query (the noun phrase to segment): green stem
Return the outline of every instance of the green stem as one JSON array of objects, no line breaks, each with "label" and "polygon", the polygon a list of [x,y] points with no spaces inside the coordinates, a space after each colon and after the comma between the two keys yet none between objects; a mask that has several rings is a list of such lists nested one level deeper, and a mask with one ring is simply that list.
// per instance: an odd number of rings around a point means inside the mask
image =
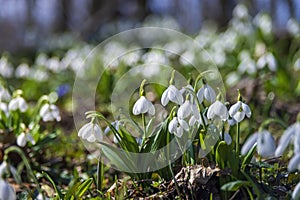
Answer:
[{"label": "green stem", "polygon": [[34,174],[33,170],[32,170],[28,160],[27,159],[25,155],[21,149],[19,147],[15,146],[12,146],[8,148],[5,151],[4,161],[5,160],[7,160],[8,154],[11,152],[17,152],[23,161],[24,164],[27,170],[27,171],[31,176],[36,185],[37,189],[43,196],[43,199],[45,199],[44,195],[43,195],[42,190],[36,177]]},{"label": "green stem", "polygon": [[100,155],[99,161],[98,159],[97,170],[97,190],[101,191],[102,187],[103,177],[103,172],[104,174],[103,169],[102,157]]},{"label": "green stem", "polygon": [[261,126],[259,128],[259,132],[260,132],[265,129],[267,129],[265,128],[271,124],[271,123],[275,123],[280,125],[281,126],[285,129],[287,128],[287,124],[283,121],[279,119],[270,118],[266,120],[261,124]]},{"label": "green stem", "polygon": [[236,155],[238,159],[240,152],[239,154],[240,150],[239,152],[240,149],[239,144],[240,128],[240,125],[237,121],[236,128],[237,126],[236,135]]}]

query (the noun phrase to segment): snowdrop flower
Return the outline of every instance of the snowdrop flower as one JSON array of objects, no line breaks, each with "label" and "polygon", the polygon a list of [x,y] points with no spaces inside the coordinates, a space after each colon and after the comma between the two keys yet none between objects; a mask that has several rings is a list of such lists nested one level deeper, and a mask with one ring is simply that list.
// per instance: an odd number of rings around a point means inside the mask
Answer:
[{"label": "snowdrop flower", "polygon": [[91,122],[87,124],[86,124],[79,130],[78,135],[81,138],[90,142],[102,141],[103,137],[103,132],[99,126],[98,124]]},{"label": "snowdrop flower", "polygon": [[182,119],[180,119],[176,117],[174,117],[170,122],[168,126],[168,129],[170,133],[174,134],[178,137],[181,137],[183,134],[184,129],[186,131],[190,130],[189,129],[189,127],[186,121]]},{"label": "snowdrop flower", "polygon": [[277,147],[275,152],[275,156],[281,156],[283,153],[285,149],[286,149],[290,142],[294,141],[294,144],[295,152],[300,153],[300,142],[299,144],[300,136],[300,122],[297,122],[287,128],[283,133],[283,134],[279,141],[278,147]]},{"label": "snowdrop flower", "polygon": [[241,150],[241,154],[243,155],[247,154],[252,147],[256,144],[257,144],[257,151],[260,156],[265,157],[270,157],[274,155],[275,148],[275,141],[273,137],[269,131],[266,130],[262,130],[264,131],[254,133],[254,134],[247,139],[243,146]]},{"label": "snowdrop flower", "polygon": [[3,101],[9,101],[11,99],[11,95],[9,94],[8,90],[3,87],[0,85],[0,100]]},{"label": "snowdrop flower", "polygon": [[10,111],[14,111],[18,109],[22,112],[25,112],[28,108],[28,106],[24,98],[22,97],[17,97],[13,99],[9,102],[9,103],[8,107]]},{"label": "snowdrop flower", "polygon": [[192,115],[189,121],[189,126],[191,126],[191,127],[195,125],[195,124],[199,124],[203,126],[208,124],[207,118],[204,116],[203,115],[204,123],[203,122],[201,117],[198,119],[197,119],[193,116]]},{"label": "snowdrop flower", "polygon": [[17,78],[27,78],[30,74],[30,69],[28,65],[29,64],[23,63],[21,64],[16,68],[15,75]]},{"label": "snowdrop flower", "polygon": [[197,97],[199,101],[199,103],[202,103],[205,98],[208,102],[212,103],[215,102],[216,98],[216,94],[213,88],[207,84],[205,84],[198,90],[197,95]]},{"label": "snowdrop flower", "polygon": [[226,121],[228,119],[229,115],[228,116],[228,111],[225,105],[218,100],[216,101],[212,104],[209,106],[207,114],[207,118],[210,119],[219,118],[224,121]]},{"label": "snowdrop flower", "polygon": [[190,102],[190,100],[187,100],[179,107],[177,115],[179,119],[184,119],[192,115],[193,116],[194,116],[196,120],[199,120],[200,116],[199,112],[196,105],[195,104]]},{"label": "snowdrop flower", "polygon": [[297,170],[300,170],[300,154],[298,153],[299,154],[295,154],[291,160],[289,162],[288,166],[288,170],[289,172],[293,172]]},{"label": "snowdrop flower", "polygon": [[21,147],[25,147],[25,146],[27,142],[31,142],[32,145],[35,145],[35,141],[33,137],[32,138],[31,134],[27,133],[26,135],[23,131],[17,138],[17,145]]},{"label": "snowdrop flower", "polygon": [[300,183],[298,183],[295,188],[292,194],[292,199],[300,199]]},{"label": "snowdrop flower", "polygon": [[154,115],[155,114],[155,110],[154,106],[149,100],[144,97],[146,96],[141,96],[136,102],[133,107],[133,114],[136,115],[148,113],[151,115]]},{"label": "snowdrop flower", "polygon": [[163,93],[161,99],[161,104],[164,106],[166,106],[169,102],[170,101],[175,103],[179,105],[182,105],[184,100],[183,97],[182,93],[173,85],[169,85],[169,86]]},{"label": "snowdrop flower", "polygon": [[257,64],[257,68],[260,69],[264,68],[267,65],[270,71],[275,71],[277,70],[277,66],[275,58],[273,54],[271,53],[267,53],[263,55],[258,59]]},{"label": "snowdrop flower", "polygon": [[229,110],[229,115],[238,123],[242,121],[245,117],[246,115],[249,119],[251,116],[251,111],[248,105],[242,102],[243,101],[238,101],[238,102],[231,106],[231,108]]},{"label": "snowdrop flower", "polygon": [[42,119],[44,122],[55,121],[53,120],[59,121],[61,120],[61,116],[60,115],[59,110],[56,105],[52,104],[51,105],[47,103],[45,104],[44,104],[40,110],[40,112],[39,113],[42,118]]},{"label": "snowdrop flower", "polygon": [[2,102],[0,102],[0,110],[4,112],[7,117],[9,113],[8,109],[7,104],[6,104]]},{"label": "snowdrop flower", "polygon": [[2,179],[0,179],[0,199],[3,200],[16,200],[16,194],[14,188],[4,180]]}]

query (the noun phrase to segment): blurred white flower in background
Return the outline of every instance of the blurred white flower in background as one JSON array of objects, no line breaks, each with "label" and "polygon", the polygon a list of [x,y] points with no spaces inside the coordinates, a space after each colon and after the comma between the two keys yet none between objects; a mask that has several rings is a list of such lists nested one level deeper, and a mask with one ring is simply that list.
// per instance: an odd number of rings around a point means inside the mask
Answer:
[{"label": "blurred white flower in background", "polygon": [[294,148],[296,149],[293,151],[300,154],[300,133],[300,122],[296,122],[288,127],[283,133],[283,134],[280,138],[278,145],[275,152],[275,156],[281,156],[290,143],[294,142]]},{"label": "blurred white flower in background", "polygon": [[253,23],[263,32],[261,33],[268,35],[266,34],[271,34],[272,30],[272,21],[271,17],[267,14],[263,13],[258,13],[260,14],[257,14],[253,20]]},{"label": "blurred white flower in background", "polygon": [[32,137],[30,133],[26,133],[22,132],[17,138],[17,145],[21,147],[25,147],[26,143],[29,142],[33,145],[35,145],[36,142],[35,141],[33,137]]},{"label": "blurred white flower in background", "polygon": [[237,4],[233,11],[233,16],[234,18],[243,19],[248,18],[249,16],[247,7],[243,4]]},{"label": "blurred white flower in background", "polygon": [[241,150],[241,154],[244,155],[246,155],[252,147],[256,144],[257,144],[257,151],[260,156],[265,157],[265,158],[274,156],[274,153],[276,148],[274,139],[270,132],[266,130],[262,130],[264,131],[257,132],[252,135],[245,141],[243,146]]},{"label": "blurred white flower in background", "polygon": [[276,71],[277,69],[277,65],[276,60],[273,54],[269,52],[265,54],[260,57],[257,61],[257,68],[260,69],[265,68],[263,67],[268,66],[269,70],[272,71]]},{"label": "blurred white flower in background", "polygon": [[300,27],[299,23],[296,19],[292,18],[291,17],[288,21],[286,26],[287,30],[291,35],[296,36],[300,34]]},{"label": "blurred white flower in background", "polygon": [[6,57],[2,57],[0,60],[0,75],[6,78],[11,78],[13,74],[14,69],[13,67]]},{"label": "blurred white flower in background", "polygon": [[30,69],[27,63],[23,63],[21,64],[16,68],[15,72],[15,76],[18,78],[28,78],[30,74]]},{"label": "blurred white flower in background", "polygon": [[0,101],[9,101],[11,98],[11,96],[7,89],[0,85]]},{"label": "blurred white flower in background", "polygon": [[19,111],[24,112],[28,109],[28,106],[24,98],[22,97],[15,97],[17,98],[13,98],[9,103],[8,107],[9,111],[21,110]]},{"label": "blurred white flower in background", "polygon": [[103,140],[103,134],[104,134],[102,130],[99,126],[98,124],[91,122],[87,124],[86,124],[79,130],[78,135],[81,138],[88,141],[89,142],[94,142],[98,141],[99,142]]},{"label": "blurred white flower in background", "polygon": [[44,122],[52,121],[57,120],[55,121],[60,121],[61,119],[60,113],[58,107],[56,105],[52,104],[49,104],[47,103],[43,105],[40,110],[40,113],[39,113],[42,118]]},{"label": "blurred white flower in background", "polygon": [[3,200],[16,200],[16,193],[14,189],[11,185],[1,178],[0,179],[0,199]]},{"label": "blurred white flower in background", "polygon": [[[0,110],[4,112],[7,117],[9,113],[7,104],[2,102],[0,102]],[[1,115],[0,118],[1,120]]]}]

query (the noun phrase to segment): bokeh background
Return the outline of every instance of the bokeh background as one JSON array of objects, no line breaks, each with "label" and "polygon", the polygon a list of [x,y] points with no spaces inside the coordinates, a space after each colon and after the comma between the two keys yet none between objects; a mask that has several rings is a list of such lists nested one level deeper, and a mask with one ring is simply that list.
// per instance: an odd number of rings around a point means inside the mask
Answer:
[{"label": "bokeh background", "polygon": [[286,26],[290,17],[300,21],[300,0],[249,0],[245,1],[229,0],[132,0],[125,1],[119,0],[12,0],[0,0],[0,52],[8,51],[15,52],[34,51],[38,49],[45,49],[54,48],[64,45],[69,45],[75,40],[82,40],[90,42],[98,42],[112,35],[121,31],[145,25],[162,26],[180,30],[190,34],[196,34],[204,23],[208,20],[213,21],[221,28],[226,26],[232,17],[232,12],[237,3],[243,3],[248,7],[250,16],[254,16],[259,12],[264,12],[269,13],[272,19],[273,27],[274,31],[281,36],[286,34]]}]

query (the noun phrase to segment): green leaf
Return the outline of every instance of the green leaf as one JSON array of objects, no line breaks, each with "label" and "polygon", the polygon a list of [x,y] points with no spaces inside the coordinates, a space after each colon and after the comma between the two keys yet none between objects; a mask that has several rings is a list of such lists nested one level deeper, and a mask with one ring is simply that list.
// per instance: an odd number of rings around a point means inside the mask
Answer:
[{"label": "green leaf", "polygon": [[132,171],[136,169],[134,163],[136,163],[138,162],[135,162],[135,158],[133,156],[129,156],[126,151],[123,150],[112,146],[103,142],[100,142],[101,146],[101,149],[105,156],[110,160],[111,164],[115,165],[117,167],[121,170],[128,172]]},{"label": "green leaf", "polygon": [[243,159],[241,168],[244,169],[245,169],[246,166],[250,163],[254,153],[256,149],[256,143],[248,152]]},{"label": "green leaf", "polygon": [[63,199],[63,195],[56,185],[53,180],[46,172],[42,172],[43,176],[47,179],[48,179],[48,180],[52,185],[53,186],[55,191],[57,194],[59,198],[59,199]]},{"label": "green leaf", "polygon": [[225,161],[227,160],[227,156],[231,154],[230,153],[228,150],[228,146],[225,141],[220,141],[216,149],[216,153],[215,156],[216,162],[221,169],[224,169],[225,165]]},{"label": "green leaf", "polygon": [[90,187],[93,182],[93,178],[90,178],[88,179],[79,185],[78,190],[76,194],[76,198],[77,197],[81,198],[84,194]]},{"label": "green leaf", "polygon": [[228,191],[237,191],[240,187],[245,186],[249,186],[252,184],[248,181],[237,180],[239,181],[235,181],[227,183],[221,187],[221,190]]}]

